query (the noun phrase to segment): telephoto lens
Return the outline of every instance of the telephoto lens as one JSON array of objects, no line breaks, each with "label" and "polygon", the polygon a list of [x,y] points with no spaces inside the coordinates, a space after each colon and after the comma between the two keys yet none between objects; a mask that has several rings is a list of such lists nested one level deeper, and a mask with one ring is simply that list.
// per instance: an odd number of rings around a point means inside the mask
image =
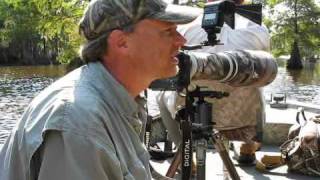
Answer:
[{"label": "telephoto lens", "polygon": [[277,72],[277,65],[275,60],[272,55],[268,53],[263,51],[241,50],[235,51],[229,51],[217,53],[209,54],[211,53],[203,53],[195,52],[189,53],[192,64],[191,69],[191,76],[193,80],[216,80],[234,87],[245,86],[261,87],[271,83],[275,79]]}]

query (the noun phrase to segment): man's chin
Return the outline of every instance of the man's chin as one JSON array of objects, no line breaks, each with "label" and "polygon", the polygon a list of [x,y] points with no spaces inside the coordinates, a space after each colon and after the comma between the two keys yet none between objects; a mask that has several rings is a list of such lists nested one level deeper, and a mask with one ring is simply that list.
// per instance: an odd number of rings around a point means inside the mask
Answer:
[{"label": "man's chin", "polygon": [[158,75],[159,78],[156,79],[164,79],[176,76],[178,72],[178,68],[176,67],[171,67],[171,69],[167,68],[167,71],[163,72],[162,73],[159,77]]},{"label": "man's chin", "polygon": [[178,72],[176,71],[178,70],[173,70],[175,71],[168,72],[164,77],[164,78],[168,78],[176,76]]}]

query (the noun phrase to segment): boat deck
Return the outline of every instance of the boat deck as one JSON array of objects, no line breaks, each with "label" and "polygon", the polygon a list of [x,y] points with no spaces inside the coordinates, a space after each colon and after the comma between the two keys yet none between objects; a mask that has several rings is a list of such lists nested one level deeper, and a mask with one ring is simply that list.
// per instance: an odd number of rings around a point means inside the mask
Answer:
[{"label": "boat deck", "polygon": [[[285,109],[271,108],[270,104],[266,104],[266,119],[263,125],[263,144],[261,150],[256,152],[256,157],[259,161],[264,155],[280,155],[279,146],[281,144],[286,140],[289,128],[296,122],[296,115],[298,107],[303,107],[305,110],[305,114],[307,118],[313,117],[317,114],[320,114],[320,107],[318,106],[303,103],[287,101],[288,107]],[[271,179],[282,180],[309,180],[320,179],[320,177],[315,177],[298,174],[291,172],[286,171],[288,166],[284,165],[266,172],[261,172],[257,170],[255,166],[240,166],[236,161],[231,158],[235,165],[238,173],[241,179],[246,180],[256,179],[259,180],[267,180]],[[206,156],[206,179],[223,180],[223,164],[220,158],[218,153],[213,150],[208,150]],[[165,174],[169,166],[172,159],[170,159],[163,161],[151,161],[151,163],[158,172],[163,175]],[[234,152],[230,151],[230,157],[233,157],[233,153]],[[179,174],[175,178],[179,179]]]},{"label": "boat deck", "polygon": [[[266,119],[264,123],[263,124],[263,141],[265,144],[278,145],[282,144],[287,138],[287,136],[289,129],[293,124],[297,123],[296,121],[296,117],[299,106],[305,109],[305,115],[307,119],[308,119],[315,116],[320,113],[320,106],[304,103],[293,101],[288,101],[287,103],[288,107],[284,109],[274,108],[270,108],[270,104],[266,104],[265,109],[266,115]],[[301,121],[303,119],[301,115],[300,117]]]},{"label": "boat deck", "polygon": [[[256,169],[255,166],[240,166],[237,162],[233,160],[239,175],[242,180],[300,180],[309,180],[320,179],[319,177],[315,177],[297,174],[291,172],[287,173],[287,166],[285,165],[279,167],[274,169],[267,172],[261,172]],[[223,180],[223,164],[218,154],[215,150],[208,150],[207,154],[206,163],[206,180]],[[261,150],[256,153],[257,159],[261,159],[262,155],[274,155],[279,154],[279,150],[277,146],[266,145],[262,146]],[[163,161],[151,161],[151,163],[158,172],[163,175],[165,174],[169,166],[172,159],[170,159]],[[234,153],[230,152],[230,157],[232,157]],[[179,174],[175,178],[179,179]]]}]

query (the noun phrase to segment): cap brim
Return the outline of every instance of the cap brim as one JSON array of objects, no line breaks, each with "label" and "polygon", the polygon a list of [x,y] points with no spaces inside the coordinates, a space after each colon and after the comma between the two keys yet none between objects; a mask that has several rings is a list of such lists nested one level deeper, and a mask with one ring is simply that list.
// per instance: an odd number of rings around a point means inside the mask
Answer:
[{"label": "cap brim", "polygon": [[151,18],[163,21],[170,22],[178,24],[184,24],[189,23],[196,19],[203,11],[202,9],[186,6],[176,5],[172,4],[168,4],[164,12],[160,12],[152,15]]}]

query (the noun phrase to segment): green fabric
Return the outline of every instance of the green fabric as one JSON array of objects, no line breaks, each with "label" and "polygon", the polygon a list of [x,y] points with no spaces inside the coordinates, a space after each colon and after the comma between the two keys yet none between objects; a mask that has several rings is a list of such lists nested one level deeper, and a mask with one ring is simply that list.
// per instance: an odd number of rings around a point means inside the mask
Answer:
[{"label": "green fabric", "polygon": [[116,29],[120,29],[126,26],[135,24],[137,22],[145,18],[154,19],[181,24],[188,23],[194,20],[198,16],[201,11],[197,9],[189,7],[167,4],[161,0],[92,0],[89,4],[80,23],[80,29],[82,33],[88,40],[92,40],[97,38],[111,30]]}]

